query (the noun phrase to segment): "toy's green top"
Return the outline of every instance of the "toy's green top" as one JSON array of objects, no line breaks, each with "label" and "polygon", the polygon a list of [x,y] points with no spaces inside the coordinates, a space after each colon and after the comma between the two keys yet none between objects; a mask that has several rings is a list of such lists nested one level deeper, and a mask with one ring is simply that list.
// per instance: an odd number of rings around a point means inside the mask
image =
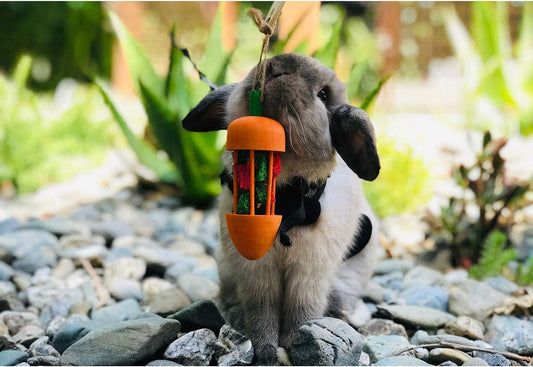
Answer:
[{"label": "toy's green top", "polygon": [[261,116],[263,115],[263,111],[262,106],[260,99],[261,95],[261,91],[259,90],[254,90],[250,91],[250,115],[253,116]]}]

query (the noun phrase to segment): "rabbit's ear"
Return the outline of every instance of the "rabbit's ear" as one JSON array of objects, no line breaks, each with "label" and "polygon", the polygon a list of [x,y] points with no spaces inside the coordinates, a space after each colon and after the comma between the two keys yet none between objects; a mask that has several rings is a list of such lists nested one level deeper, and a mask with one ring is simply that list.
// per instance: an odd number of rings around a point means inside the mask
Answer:
[{"label": "rabbit's ear", "polygon": [[361,178],[365,180],[372,181],[379,175],[380,165],[376,147],[374,129],[366,113],[361,109],[348,105],[344,104],[337,107],[333,112],[330,123],[330,132],[333,145],[337,151],[350,168]]},{"label": "rabbit's ear", "polygon": [[216,89],[211,92],[200,101],[196,107],[194,107],[182,121],[183,127],[187,130],[197,132],[203,132],[227,129],[228,122],[226,121],[225,114],[226,113],[225,106],[231,93],[237,84],[228,84]]}]

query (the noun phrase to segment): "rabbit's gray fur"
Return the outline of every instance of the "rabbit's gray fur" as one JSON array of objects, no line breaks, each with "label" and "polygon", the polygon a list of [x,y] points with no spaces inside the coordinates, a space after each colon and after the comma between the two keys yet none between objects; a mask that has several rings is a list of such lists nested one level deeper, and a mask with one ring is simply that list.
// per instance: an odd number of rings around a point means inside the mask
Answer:
[{"label": "rabbit's gray fur", "polygon": [[[283,54],[267,60],[266,78],[263,109],[264,115],[280,122],[286,131],[286,152],[281,154],[281,172],[277,180],[278,188],[290,182],[293,177],[301,176],[310,183],[328,180],[325,190],[320,198],[321,214],[314,224],[293,227],[288,233],[293,245],[287,248],[281,244],[278,237],[270,251],[262,259],[250,261],[241,256],[234,247],[228,234],[224,214],[232,212],[233,193],[224,185],[220,197],[221,244],[216,255],[221,286],[220,299],[230,323],[244,331],[252,340],[258,363],[275,364],[277,346],[290,348],[292,338],[300,326],[308,320],[323,316],[328,310],[354,322],[366,308],[359,297],[369,278],[376,258],[378,227],[372,211],[363,194],[360,179],[354,172],[362,172],[370,163],[360,162],[369,150],[374,161],[369,179],[374,179],[379,170],[373,129],[364,112],[347,104],[345,89],[332,70],[325,67],[313,58],[295,54]],[[232,120],[249,114],[249,95],[255,72],[254,68],[242,82],[220,88],[206,97],[183,122],[187,129],[204,131],[227,127]],[[362,213],[370,219],[373,228],[369,243],[359,254],[345,259],[359,229]],[[232,172],[232,155],[226,151],[222,159],[228,172]],[[350,146],[353,139],[359,144],[356,149]],[[336,149],[343,155],[350,166],[336,153]],[[333,122],[337,128],[348,129],[331,131]],[[211,126],[200,126],[208,119]],[[346,142],[344,135],[354,138]]]}]

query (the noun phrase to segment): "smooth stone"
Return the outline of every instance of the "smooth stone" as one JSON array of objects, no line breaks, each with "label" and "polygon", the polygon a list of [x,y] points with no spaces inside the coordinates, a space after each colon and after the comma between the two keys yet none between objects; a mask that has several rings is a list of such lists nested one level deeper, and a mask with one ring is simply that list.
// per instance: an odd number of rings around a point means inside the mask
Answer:
[{"label": "smooth stone", "polygon": [[131,249],[143,247],[150,248],[160,248],[159,243],[151,238],[147,237],[133,236],[122,236],[114,239],[112,244],[112,248],[131,248]]},{"label": "smooth stone", "polygon": [[1,323],[0,324],[0,337],[9,337],[9,330],[7,326],[5,324]]},{"label": "smooth stone", "polygon": [[90,311],[92,310],[93,304],[92,302],[84,301],[76,303],[75,303],[70,307],[69,312],[69,316],[75,314],[89,315]]},{"label": "smooth stone", "polygon": [[97,221],[101,219],[101,214],[99,210],[95,206],[90,204],[85,204],[87,205],[82,205],[74,209],[70,214],[70,218],[77,221]]},{"label": "smooth stone", "polygon": [[129,258],[133,257],[133,249],[129,247],[112,247],[107,253],[104,262],[104,266],[117,260],[123,258]]},{"label": "smooth stone", "polygon": [[358,362],[357,365],[362,366],[370,366],[370,364],[371,364],[369,355],[366,352],[362,351],[361,352],[360,357]]},{"label": "smooth stone", "polygon": [[19,228],[20,224],[19,220],[15,218],[6,218],[8,219],[1,220],[0,223],[0,235],[1,235],[14,231],[18,228]]},{"label": "smooth stone", "polygon": [[374,275],[381,275],[388,274],[394,272],[404,272],[414,267],[414,262],[410,260],[396,259],[384,259],[376,264],[374,268]]},{"label": "smooth stone", "polygon": [[181,366],[181,364],[168,360],[155,360],[150,362],[145,366]]},{"label": "smooth stone", "polygon": [[45,331],[42,327],[35,325],[31,324],[22,327],[14,336],[13,334],[13,340],[17,343],[24,345],[25,347],[29,347],[32,343],[41,337],[45,335]]},{"label": "smooth stone", "polygon": [[0,297],[5,297],[9,295],[15,295],[16,293],[16,289],[15,285],[11,282],[7,281],[0,281]]},{"label": "smooth stone", "polygon": [[0,281],[3,281],[10,280],[13,276],[15,272],[13,268],[10,265],[3,261],[0,261]]},{"label": "smooth stone", "polygon": [[51,356],[59,358],[60,356],[59,352],[51,345],[49,343],[49,336],[43,336],[33,342],[28,348],[30,353],[31,357],[42,356]]},{"label": "smooth stone", "polygon": [[62,354],[60,361],[61,365],[135,365],[153,356],[158,350],[167,345],[177,336],[180,327],[179,322],[155,316],[113,323],[93,330],[73,344]]},{"label": "smooth stone", "polygon": [[475,357],[469,359],[462,364],[464,366],[488,366],[489,364],[484,360],[480,358],[475,358]]},{"label": "smooth stone", "polygon": [[450,361],[446,361],[441,363],[437,366],[449,366],[451,367],[458,366],[458,364],[454,362]]},{"label": "smooth stone", "polygon": [[211,300],[202,300],[196,302],[174,314],[167,317],[180,321],[182,330],[186,332],[204,328],[210,329],[216,334],[218,334],[221,328],[225,323],[225,320],[216,306]]},{"label": "smooth stone", "polygon": [[3,248],[7,250],[15,257],[21,257],[25,252],[42,247],[47,247],[54,248],[58,246],[58,242],[57,237],[47,231],[30,229],[23,229],[12,232],[0,236],[0,248]]},{"label": "smooth stone", "polygon": [[465,362],[471,358],[469,355],[464,352],[455,349],[447,348],[435,348],[430,351],[429,356],[429,361],[433,363],[442,363],[447,361],[451,361],[459,365],[461,365]]},{"label": "smooth stone", "polygon": [[406,337],[398,335],[370,335],[365,338],[363,346],[363,350],[370,356],[371,363],[375,363],[377,361],[385,358],[390,357],[396,354],[402,350],[410,346],[410,344]]},{"label": "smooth stone", "polygon": [[464,269],[455,269],[448,272],[444,275],[444,279],[447,284],[453,285],[461,282],[468,279],[469,277],[468,271]]},{"label": "smooth stone", "polygon": [[24,362],[28,359],[29,355],[25,352],[18,350],[4,350],[0,352],[0,365],[3,366],[12,366],[22,362]]},{"label": "smooth stone", "polygon": [[529,321],[510,316],[498,316],[493,317],[488,325],[486,338],[493,347],[497,350],[503,350],[522,355],[528,356],[533,355],[533,321]]},{"label": "smooth stone", "polygon": [[156,277],[150,277],[142,280],[142,288],[145,300],[155,296],[160,293],[175,287],[174,284],[167,280]]},{"label": "smooth stone", "polygon": [[171,250],[175,251],[180,254],[192,257],[205,254],[206,250],[202,244],[192,240],[188,239],[183,235],[171,235],[164,241],[162,241],[163,245]]},{"label": "smooth stone", "polygon": [[449,297],[448,292],[440,288],[431,286],[423,286],[417,287],[408,288],[401,292],[400,298],[404,298],[407,305],[426,307],[434,308],[446,312],[448,309],[448,301]]},{"label": "smooth stone", "polygon": [[391,318],[395,321],[407,325],[416,326],[427,329],[435,329],[444,325],[448,322],[455,320],[455,316],[445,312],[432,308],[415,306],[395,305],[382,305],[378,307],[378,314]]},{"label": "smooth stone", "polygon": [[123,300],[133,298],[138,300],[142,300],[143,294],[141,284],[138,280],[122,278],[113,277],[105,279],[105,284],[108,290],[112,297],[118,300]]},{"label": "smooth stone", "polygon": [[164,278],[174,282],[177,281],[180,276],[187,273],[191,273],[197,266],[197,262],[193,257],[187,256],[182,255],[180,260],[176,262],[165,270]]},{"label": "smooth stone", "polygon": [[70,320],[64,323],[60,329],[56,333],[52,341],[52,345],[59,353],[63,353],[66,350],[73,344],[89,333],[92,329],[96,327],[96,323],[93,322],[87,318],[87,320],[85,321]]},{"label": "smooth stone", "polygon": [[52,247],[38,247],[34,245],[32,246],[28,246],[24,252],[21,252],[17,255],[15,260],[11,264],[13,269],[21,271],[25,273],[32,274],[38,270],[45,267],[50,266],[54,266],[57,262],[57,255]]},{"label": "smooth stone", "polygon": [[79,258],[92,259],[97,259],[103,261],[108,251],[105,245],[105,240],[103,237],[96,235],[91,236],[75,235],[65,235],[60,240],[60,246],[58,253],[61,257],[73,259]]},{"label": "smooth stone", "polygon": [[445,330],[446,332],[454,335],[467,337],[473,339],[484,339],[485,328],[482,322],[467,316],[458,316],[456,320],[450,322],[445,325]]},{"label": "smooth stone", "polygon": [[434,285],[443,279],[443,275],[439,271],[429,268],[422,266],[416,266],[412,268],[406,273],[401,286],[402,289],[405,289],[413,287],[426,286],[430,286]]},{"label": "smooth stone", "polygon": [[193,273],[204,277],[211,280],[217,284],[220,284],[220,281],[217,269],[215,268],[211,269],[199,268],[195,268],[194,270],[193,268]]},{"label": "smooth stone", "polygon": [[28,358],[27,363],[31,366],[55,366],[59,365],[59,361],[60,361],[59,357],[51,356],[35,356],[37,357],[32,357]]},{"label": "smooth stone", "polygon": [[183,256],[179,254],[169,250],[163,248],[158,245],[156,247],[148,246],[144,245],[133,248],[133,255],[144,260],[148,266],[155,264],[164,268],[170,267],[175,263],[182,261]]},{"label": "smooth stone", "polygon": [[208,329],[202,329],[190,332],[182,336],[170,344],[163,354],[165,358],[187,366],[199,365],[204,366],[208,366],[215,352],[215,346],[217,339],[214,333]]},{"label": "smooth stone", "polygon": [[213,299],[218,296],[219,290],[219,285],[206,278],[196,274],[191,273],[187,273],[182,275],[178,278],[177,283],[179,287],[189,298],[193,303],[200,300]]},{"label": "smooth stone", "polygon": [[226,324],[221,328],[219,337],[215,347],[215,354],[219,366],[233,366],[237,365],[239,366],[251,364],[254,356],[254,350],[250,339],[247,338]]},{"label": "smooth stone", "polygon": [[358,363],[363,346],[363,337],[354,329],[342,320],[328,317],[307,321],[297,332],[294,337],[292,347],[290,351],[291,359],[294,365],[354,365]]},{"label": "smooth stone", "polygon": [[134,235],[134,231],[130,225],[126,223],[118,221],[110,220],[99,222],[92,222],[88,224],[92,232],[103,237],[108,241],[112,241],[114,239],[118,237],[125,236],[130,236]]},{"label": "smooth stone", "polygon": [[489,277],[484,279],[483,282],[487,284],[496,290],[502,293],[510,295],[518,289],[518,286],[513,282],[502,276],[499,276],[495,277]]},{"label": "smooth stone", "polygon": [[138,280],[142,279],[146,272],[146,264],[143,260],[131,257],[129,258],[121,258],[114,261],[105,264],[104,277],[109,278],[114,277]]},{"label": "smooth stone", "polygon": [[16,271],[12,279],[13,282],[20,291],[24,291],[28,289],[32,284],[30,275],[19,271]]},{"label": "smooth stone", "polygon": [[371,278],[372,282],[384,288],[395,290],[400,290],[402,283],[404,277],[402,272],[397,271],[387,274],[374,276]]},{"label": "smooth stone", "polygon": [[395,356],[391,357],[384,358],[376,362],[374,366],[432,366],[424,361],[419,359],[407,356]]},{"label": "smooth stone", "polygon": [[364,336],[373,335],[398,335],[408,337],[404,326],[400,324],[395,323],[390,320],[377,318],[374,318],[357,330]]},{"label": "smooth stone", "polygon": [[457,284],[450,289],[449,304],[449,312],[455,315],[468,316],[479,320],[483,320],[489,316],[493,309],[501,305],[506,297],[504,294],[495,290],[487,284],[469,279],[463,282]]},{"label": "smooth stone", "polygon": [[[414,351],[414,356],[419,359],[426,360],[429,358],[429,350],[424,348],[416,348]],[[413,344],[412,342],[411,340],[411,344]]]},{"label": "smooth stone", "polygon": [[[146,311],[154,313],[162,316],[166,316],[173,313],[177,312],[190,305],[191,303],[189,299],[185,293],[175,287],[173,287],[156,294],[149,297],[145,297],[143,302],[146,304]],[[183,328],[182,326],[182,330],[185,331]]]},{"label": "smooth stone", "polygon": [[490,353],[474,351],[474,356],[483,360],[489,365],[492,366],[511,366],[511,362],[506,358],[502,355],[498,353]]},{"label": "smooth stone", "polygon": [[66,258],[61,258],[58,262],[57,264],[52,270],[50,275],[55,278],[59,279],[63,279],[72,273],[76,270],[76,265],[75,265],[73,260]]},{"label": "smooth stone", "polygon": [[411,338],[411,344],[417,345],[424,344],[434,344],[442,342],[446,342],[468,346],[475,346],[475,342],[460,336],[445,334],[429,335],[426,331],[422,330],[418,330]]},{"label": "smooth stone", "polygon": [[30,312],[10,311],[5,311],[0,313],[0,321],[7,326],[11,335],[18,333],[23,327],[31,324],[35,325],[39,325],[39,321],[38,316],[34,313]]},{"label": "smooth stone", "polygon": [[26,348],[23,346],[19,344],[15,343],[9,335],[5,335],[7,336],[0,336],[0,350],[20,350],[26,352]]},{"label": "smooth stone", "polygon": [[93,320],[103,324],[120,321],[125,321],[142,312],[137,301],[133,299],[127,299],[112,305],[103,307],[99,309],[92,312],[91,317]]},{"label": "smooth stone", "polygon": [[34,229],[46,231],[54,234],[61,237],[62,236],[74,234],[90,235],[90,229],[86,226],[77,221],[74,221],[66,218],[56,217],[51,218],[42,220],[31,220],[23,224],[20,228],[29,229]]}]

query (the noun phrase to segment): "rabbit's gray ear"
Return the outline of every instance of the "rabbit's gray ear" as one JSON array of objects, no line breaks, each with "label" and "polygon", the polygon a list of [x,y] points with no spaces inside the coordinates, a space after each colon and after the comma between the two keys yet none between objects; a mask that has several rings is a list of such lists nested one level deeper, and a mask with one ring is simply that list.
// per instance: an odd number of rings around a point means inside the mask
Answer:
[{"label": "rabbit's gray ear", "polygon": [[365,180],[372,181],[378,176],[380,168],[380,164],[376,146],[374,129],[366,113],[361,109],[348,105],[344,104],[337,107],[333,112],[330,123],[330,132],[333,145],[337,151],[350,168],[361,178]]},{"label": "rabbit's gray ear", "polygon": [[199,102],[197,106],[192,109],[182,121],[183,127],[187,130],[197,132],[203,132],[227,129],[228,122],[226,121],[225,114],[225,106],[231,93],[237,84],[227,84],[212,91]]}]

